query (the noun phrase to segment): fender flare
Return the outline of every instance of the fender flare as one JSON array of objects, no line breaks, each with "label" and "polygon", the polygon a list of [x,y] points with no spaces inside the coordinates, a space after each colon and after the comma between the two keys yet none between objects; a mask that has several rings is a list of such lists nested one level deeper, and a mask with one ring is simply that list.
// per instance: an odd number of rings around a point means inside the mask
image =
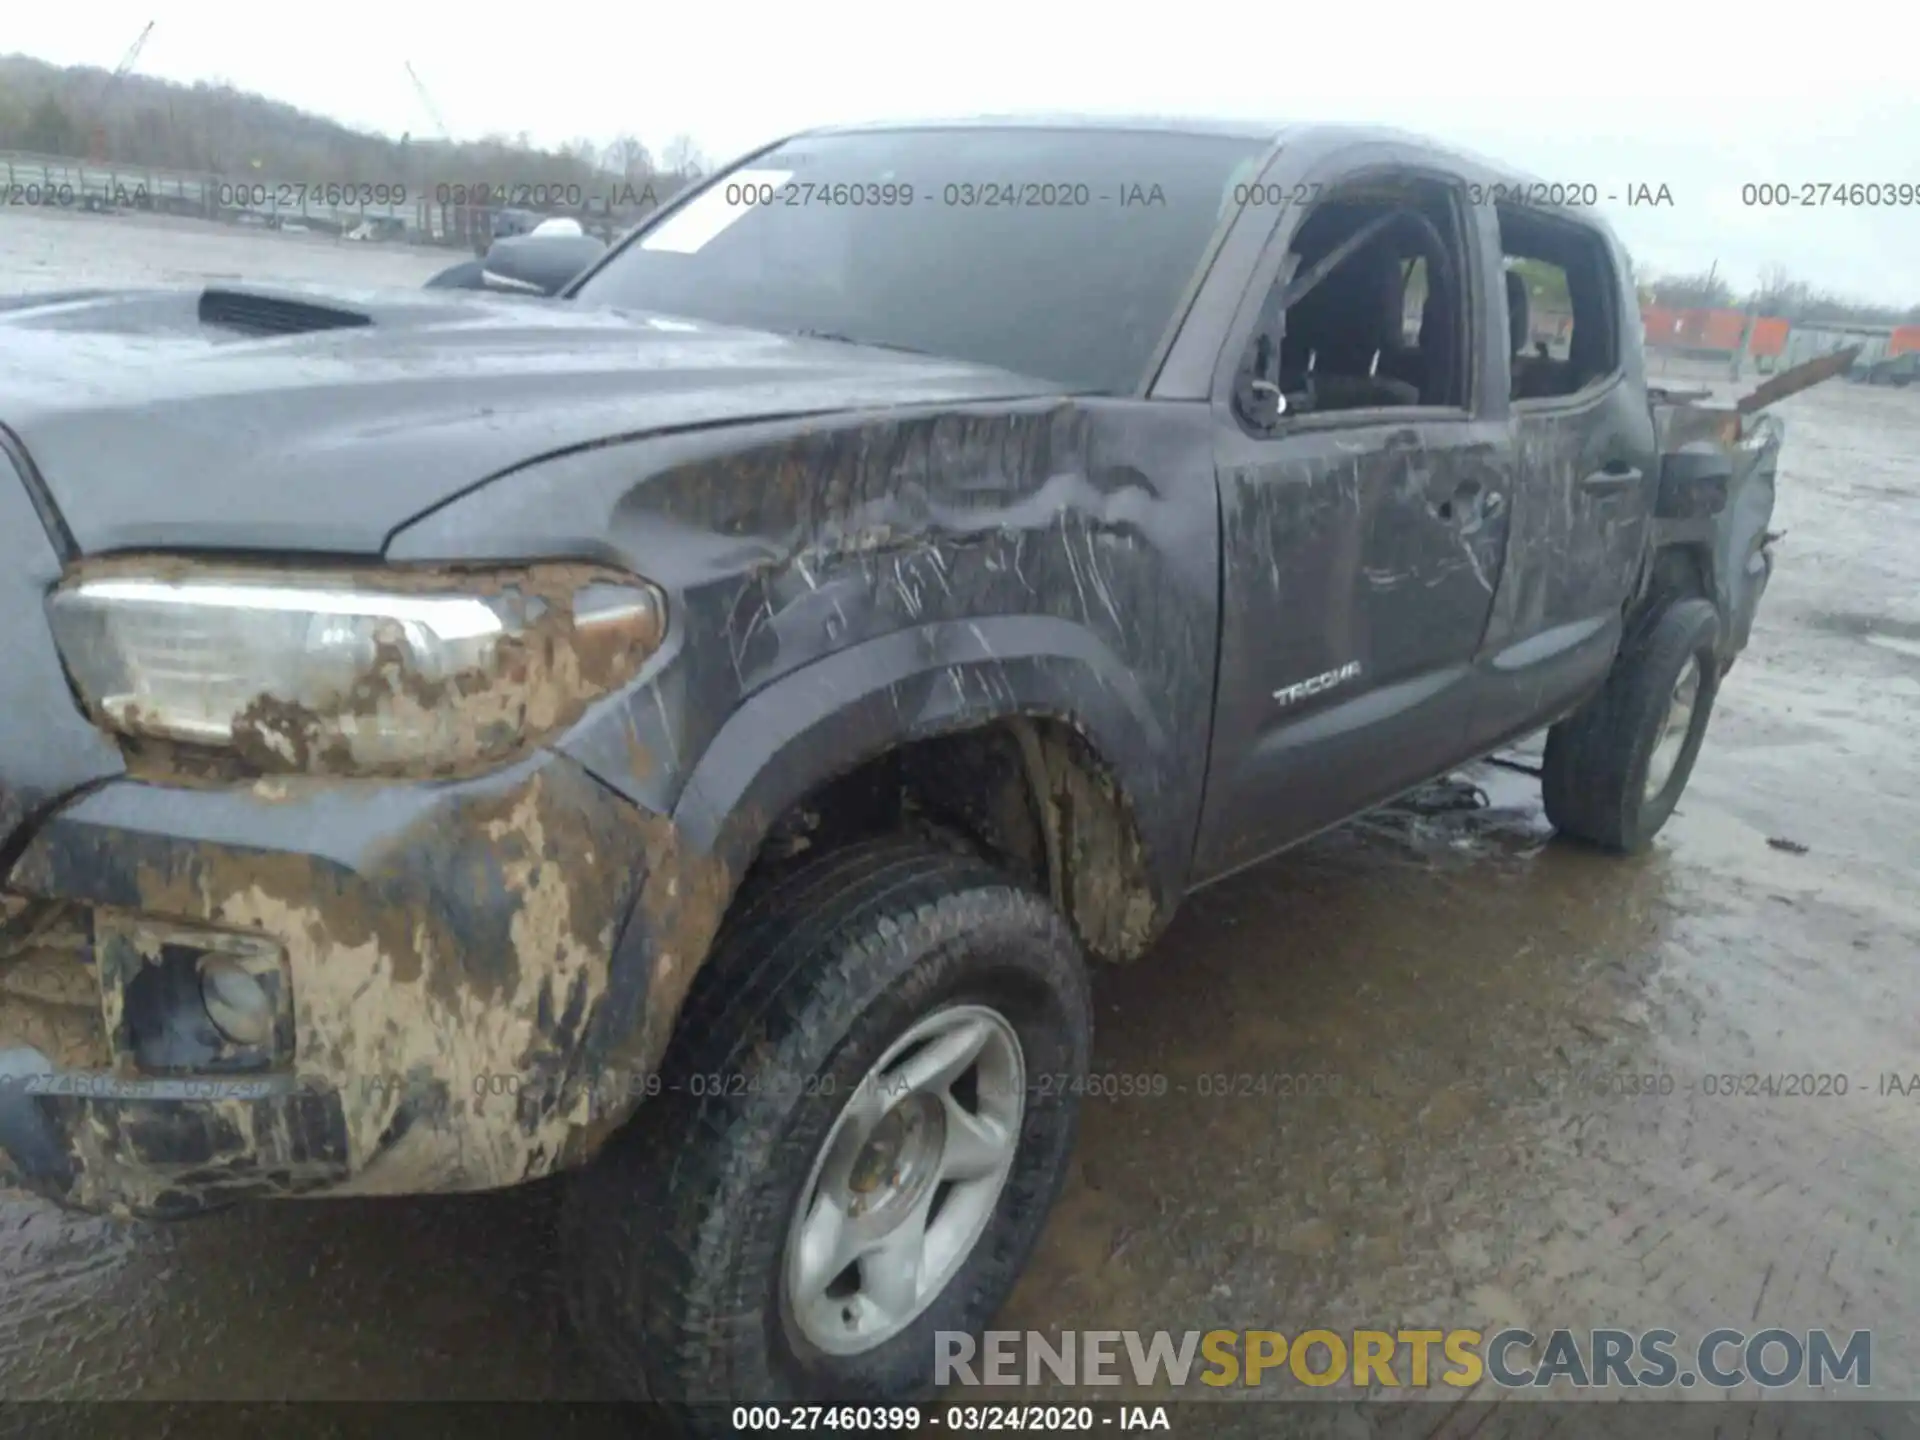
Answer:
[{"label": "fender flare", "polygon": [[630,1064],[650,1073],[663,1057],[682,1003],[741,880],[777,819],[818,786],[904,744],[1017,716],[1058,719],[1073,727],[1109,767],[1137,827],[1155,914],[1165,921],[1183,889],[1200,793],[1170,768],[1176,753],[1139,680],[1087,627],[1051,616],[1013,615],[925,624],[871,639],[797,669],[750,695],[728,716],[695,763],[672,809],[673,852],[647,881],[616,943],[605,997],[589,1038],[589,1062]]},{"label": "fender flare", "polygon": [[890,633],[813,662],[754,693],[724,723],[690,774],[674,810],[673,821],[686,841],[742,872],[779,816],[820,784],[906,743],[1020,715],[1058,719],[1076,728],[1108,765],[1132,803],[1157,893],[1177,893],[1181,830],[1169,807],[1168,739],[1138,678],[1086,627],[1057,617],[1021,615],[935,623]]}]

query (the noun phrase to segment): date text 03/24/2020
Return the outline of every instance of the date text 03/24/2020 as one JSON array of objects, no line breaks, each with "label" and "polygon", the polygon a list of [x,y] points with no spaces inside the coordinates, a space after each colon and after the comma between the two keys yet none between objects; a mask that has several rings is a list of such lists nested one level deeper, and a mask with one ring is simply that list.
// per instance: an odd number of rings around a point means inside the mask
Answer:
[{"label": "date text 03/24/2020", "polygon": [[935,1408],[905,1406],[732,1406],[730,1421],[735,1431],[790,1434],[865,1431],[881,1434],[950,1433],[964,1435],[1005,1432],[1066,1434],[1103,1430],[1172,1432],[1174,1427],[1167,1406],[1150,1404],[1078,1405],[964,1404]]}]

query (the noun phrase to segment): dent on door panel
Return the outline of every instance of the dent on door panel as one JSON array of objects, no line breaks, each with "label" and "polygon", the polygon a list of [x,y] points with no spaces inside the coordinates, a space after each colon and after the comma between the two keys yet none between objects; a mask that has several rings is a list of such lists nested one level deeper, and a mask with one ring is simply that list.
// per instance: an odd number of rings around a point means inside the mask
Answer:
[{"label": "dent on door panel", "polygon": [[1517,412],[1514,419],[1516,474],[1508,555],[1487,635],[1472,728],[1474,744],[1487,745],[1547,719],[1584,695],[1605,676],[1618,644],[1623,609],[1645,540],[1650,476],[1607,490],[1581,483],[1609,463],[1620,391],[1617,387],[1581,411]]}]

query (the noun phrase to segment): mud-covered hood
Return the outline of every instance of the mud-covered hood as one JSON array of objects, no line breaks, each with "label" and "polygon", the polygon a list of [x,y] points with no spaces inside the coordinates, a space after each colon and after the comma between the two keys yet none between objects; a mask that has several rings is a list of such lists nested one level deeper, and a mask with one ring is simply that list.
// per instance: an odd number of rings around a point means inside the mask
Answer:
[{"label": "mud-covered hood", "polygon": [[53,300],[0,299],[0,423],[18,435],[85,553],[144,547],[252,548],[374,554],[409,520],[464,491],[543,456],[619,437],[771,417],[1046,393],[1045,383],[955,361],[542,301],[443,291],[330,292],[254,288],[97,292]]}]

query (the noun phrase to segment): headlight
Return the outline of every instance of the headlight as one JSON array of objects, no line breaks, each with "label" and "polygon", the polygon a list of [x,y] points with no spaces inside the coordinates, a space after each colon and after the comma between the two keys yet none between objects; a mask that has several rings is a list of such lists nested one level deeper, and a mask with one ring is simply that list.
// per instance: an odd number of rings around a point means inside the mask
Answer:
[{"label": "headlight", "polygon": [[127,737],[225,750],[260,771],[343,774],[448,773],[502,762],[578,718],[588,704],[631,680],[665,634],[664,598],[656,588],[631,576],[580,565],[537,565],[505,572],[391,571],[297,572],[172,562],[142,566],[124,562],[64,584],[49,597],[50,621],[70,677],[96,721]]}]

